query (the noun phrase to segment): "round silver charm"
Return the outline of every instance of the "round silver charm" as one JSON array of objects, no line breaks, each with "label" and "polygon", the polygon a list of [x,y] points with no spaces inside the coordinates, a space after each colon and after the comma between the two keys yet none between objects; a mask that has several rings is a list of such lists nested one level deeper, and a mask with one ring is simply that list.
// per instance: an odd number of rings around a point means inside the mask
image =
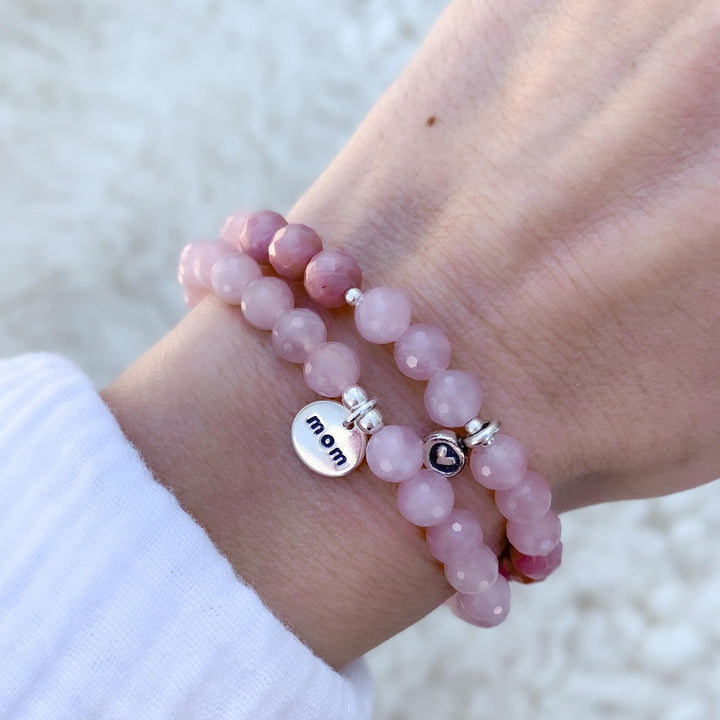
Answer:
[{"label": "round silver charm", "polygon": [[363,460],[367,439],[366,435],[355,426],[346,429],[344,422],[348,415],[348,410],[339,403],[328,400],[322,400],[308,404],[296,415],[291,428],[292,443],[298,456],[305,465],[315,472],[328,477],[342,477],[356,468]]},{"label": "round silver charm", "polygon": [[425,467],[449,477],[455,475],[461,471],[465,463],[466,456],[463,448],[456,434],[450,431],[439,430],[432,433],[425,438],[424,443]]}]

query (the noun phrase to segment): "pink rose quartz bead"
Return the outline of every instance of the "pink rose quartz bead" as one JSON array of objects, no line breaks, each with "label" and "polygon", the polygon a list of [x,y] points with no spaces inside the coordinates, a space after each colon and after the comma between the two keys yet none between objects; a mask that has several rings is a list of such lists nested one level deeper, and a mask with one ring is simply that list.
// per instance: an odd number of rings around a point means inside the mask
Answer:
[{"label": "pink rose quartz bead", "polygon": [[201,243],[199,248],[193,259],[193,271],[197,284],[207,289],[211,289],[211,274],[212,268],[219,258],[230,254],[237,253],[237,248],[221,240],[207,242]]},{"label": "pink rose quartz bead", "polygon": [[547,479],[542,475],[534,471],[528,471],[520,482],[511,489],[495,491],[495,501],[499,511],[509,520],[517,522],[530,522],[543,516],[550,508],[552,497],[550,488]]},{"label": "pink rose quartz bead", "polygon": [[268,253],[269,246],[276,232],[287,224],[286,220],[279,214],[268,210],[264,210],[250,215],[247,219],[238,240],[241,249],[260,264],[268,264],[269,260]]},{"label": "pink rose quartz bead", "polygon": [[274,277],[263,277],[252,281],[242,290],[241,309],[248,322],[253,326],[262,330],[271,330],[281,315],[294,306],[293,294],[286,282]]},{"label": "pink rose quartz bead", "polygon": [[467,594],[475,594],[484,592],[489,589],[498,577],[498,559],[487,545],[481,543],[474,552],[444,564],[445,575],[449,583],[459,592]]},{"label": "pink rose quartz bead", "polygon": [[422,324],[413,324],[398,338],[394,350],[394,356],[397,367],[406,376],[416,380],[428,380],[436,373],[447,368],[451,358],[451,345],[449,339],[442,329],[434,325]]},{"label": "pink rose quartz bead", "polygon": [[268,248],[269,261],[279,276],[290,279],[299,279],[303,277],[308,262],[318,253],[322,250],[322,241],[316,232],[305,225],[292,223],[280,228],[275,234]]},{"label": "pink rose quartz bead", "polygon": [[519,441],[508,435],[498,433],[494,436],[492,444],[484,447],[480,446],[473,449],[470,456],[470,465],[473,476],[480,484],[489,489],[496,490],[505,490],[511,488],[522,480],[527,470],[528,460],[526,450]]},{"label": "pink rose quartz bead", "polygon": [[562,559],[563,543],[559,542],[551,552],[543,556],[536,556],[524,555],[515,548],[511,546],[510,551],[510,556],[513,564],[516,570],[526,577],[536,581],[541,581],[547,578],[551,574],[560,566]]},{"label": "pink rose quartz bead", "polygon": [[443,427],[454,428],[463,426],[478,414],[481,405],[482,395],[479,383],[473,376],[466,372],[458,370],[446,370],[437,373],[431,378],[426,387],[424,397],[425,407],[431,419]]},{"label": "pink rose quartz bead", "polygon": [[414,477],[401,483],[398,488],[397,503],[400,513],[410,522],[421,527],[427,527],[442,522],[449,514],[453,507],[454,501],[454,492],[451,484],[446,477],[430,470],[420,469]]},{"label": "pink rose quartz bead", "polygon": [[327,333],[325,324],[318,314],[309,309],[299,308],[286,311],[279,318],[272,329],[271,338],[272,345],[279,357],[294,363],[305,363],[310,352],[327,339]]},{"label": "pink rose quartz bead", "polygon": [[311,299],[322,307],[329,308],[340,307],[345,304],[345,292],[352,287],[360,287],[362,280],[362,273],[356,260],[349,254],[333,250],[323,250],[312,258],[305,269],[304,284],[306,290]]},{"label": "pink rose quartz bead", "polygon": [[184,287],[193,286],[197,286],[198,284],[194,274],[193,265],[196,255],[200,252],[201,248],[205,243],[201,241],[197,241],[185,245],[181,252],[179,260],[177,278],[179,284]]},{"label": "pink rose quartz bead", "polygon": [[220,238],[238,249],[241,249],[240,238],[246,222],[252,213],[247,212],[237,212],[228,217],[220,231]]},{"label": "pink rose quartz bead", "polygon": [[540,518],[527,523],[521,523],[513,521],[507,521],[507,536],[510,543],[522,554],[535,556],[546,555],[552,551],[561,540],[561,524],[560,519],[554,511],[549,510]]},{"label": "pink rose quartz bead", "polygon": [[345,388],[358,382],[361,372],[360,363],[354,351],[345,344],[337,342],[324,342],[311,351],[304,365],[304,376],[306,384],[317,393],[326,397],[340,397]]},{"label": "pink rose quartz bead", "polygon": [[379,478],[385,481],[399,483],[410,479],[416,475],[422,466],[424,457],[423,442],[417,433],[409,427],[398,425],[389,425],[384,427],[370,437],[366,452],[366,458],[371,471]]},{"label": "pink rose quartz bead", "polygon": [[372,343],[382,344],[396,341],[410,326],[412,312],[410,302],[402,292],[392,287],[376,287],[365,293],[357,304],[354,311],[354,318],[357,329],[361,336]]},{"label": "pink rose quartz bead", "polygon": [[497,626],[504,621],[509,612],[511,595],[509,583],[504,577],[499,576],[488,590],[482,593],[470,595],[459,593],[457,597],[457,603],[453,611],[460,618],[472,624],[486,628]]},{"label": "pink rose quartz bead", "polygon": [[192,309],[210,293],[206,289],[196,285],[187,285],[183,287],[183,299],[186,305],[190,309]]},{"label": "pink rose quartz bead", "polygon": [[216,296],[225,302],[235,305],[240,305],[242,300],[242,293],[245,287],[251,282],[262,277],[262,272],[259,265],[250,257],[239,252],[221,257],[213,265],[210,275],[212,289]]},{"label": "pink rose quartz bead", "polygon": [[483,543],[483,533],[481,525],[470,511],[455,507],[444,521],[427,529],[426,537],[427,544],[432,556],[442,563],[454,562],[473,552]]}]

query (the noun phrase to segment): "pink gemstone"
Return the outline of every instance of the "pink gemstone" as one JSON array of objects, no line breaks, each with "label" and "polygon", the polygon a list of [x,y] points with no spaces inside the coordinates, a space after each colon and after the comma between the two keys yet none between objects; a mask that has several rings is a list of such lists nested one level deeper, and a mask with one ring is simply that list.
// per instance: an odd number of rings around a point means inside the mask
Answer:
[{"label": "pink gemstone", "polygon": [[280,214],[267,210],[254,213],[247,218],[239,238],[239,243],[242,250],[260,264],[268,264],[269,260],[268,253],[268,248],[276,232],[288,223]]},{"label": "pink gemstone", "polygon": [[497,433],[488,447],[477,446],[470,454],[470,465],[473,476],[484,487],[494,490],[505,490],[511,488],[522,480],[527,470],[527,454],[525,449],[519,441],[508,435]]},{"label": "pink gemstone", "polygon": [[485,592],[496,580],[498,576],[498,559],[486,544],[481,543],[473,552],[451,561],[445,564],[445,575],[449,583],[459,592],[467,594],[475,594]]},{"label": "pink gemstone", "polygon": [[364,294],[356,306],[354,313],[355,324],[362,337],[373,343],[382,344],[396,341],[410,326],[412,312],[410,302],[402,292],[392,287],[376,287]]},{"label": "pink gemstone", "polygon": [[482,395],[479,383],[473,376],[466,372],[457,370],[445,370],[435,374],[427,384],[424,396],[425,407],[431,419],[442,426],[450,428],[461,427],[478,414],[481,405]]},{"label": "pink gemstone", "polygon": [[228,243],[221,240],[207,242],[201,243],[199,248],[193,259],[193,271],[197,284],[207,289],[212,289],[211,278],[211,270],[215,263],[222,257],[230,254],[237,253],[237,249]]},{"label": "pink gemstone", "polygon": [[495,501],[499,511],[509,520],[517,522],[529,522],[540,518],[547,512],[551,504],[552,495],[547,479],[542,475],[534,471],[527,471],[522,480],[515,486],[506,490],[499,490],[495,492]]},{"label": "pink gemstone", "polygon": [[401,483],[398,488],[397,503],[400,512],[409,522],[422,527],[428,527],[443,521],[449,514],[453,507],[454,499],[454,492],[451,484],[446,477],[435,472],[425,469],[420,469],[414,477]]},{"label": "pink gemstone", "polygon": [[179,284],[184,287],[193,286],[197,286],[198,284],[194,274],[193,267],[194,260],[196,256],[200,251],[201,247],[205,243],[201,241],[197,241],[185,245],[181,252],[179,260],[177,279]]},{"label": "pink gemstone", "polygon": [[206,289],[196,285],[187,285],[183,287],[183,299],[189,309],[192,309],[204,299],[209,293]]},{"label": "pink gemstone", "polygon": [[240,237],[244,228],[245,224],[251,213],[247,212],[238,212],[229,216],[225,222],[220,232],[220,238],[229,243],[238,249],[241,249],[240,241]]},{"label": "pink gemstone", "polygon": [[457,616],[472,624],[486,628],[497,626],[506,618],[509,612],[511,595],[509,583],[504,577],[499,576],[488,590],[482,593],[470,595],[459,593],[457,597]]},{"label": "pink gemstone", "polygon": [[344,296],[347,290],[353,287],[360,287],[362,280],[362,273],[356,260],[349,254],[333,250],[323,250],[313,257],[306,266],[304,283],[306,291],[312,300],[322,307],[329,308],[341,307],[345,302]]},{"label": "pink gemstone", "polygon": [[286,311],[280,316],[272,329],[271,340],[274,349],[281,358],[294,363],[304,363],[309,353],[328,338],[325,324],[318,314],[309,309],[299,308]]},{"label": "pink gemstone", "polygon": [[251,282],[242,290],[241,309],[247,320],[253,326],[262,330],[271,330],[278,319],[284,312],[292,308],[294,304],[294,300],[292,292],[287,284],[278,278],[272,277],[262,277]]},{"label": "pink gemstone", "polygon": [[454,508],[445,520],[427,530],[426,539],[431,554],[442,563],[454,562],[473,552],[483,542],[483,533],[481,525],[471,512],[465,509]]},{"label": "pink gemstone", "polygon": [[562,560],[563,542],[558,542],[554,549],[546,555],[542,556],[532,556],[523,554],[513,547],[510,548],[510,557],[516,570],[526,577],[536,581],[541,581],[547,578],[551,574],[560,566]]},{"label": "pink gemstone", "polygon": [[307,385],[317,393],[326,397],[340,397],[345,388],[358,382],[361,372],[360,363],[354,351],[343,343],[335,342],[326,342],[319,345],[309,354],[304,366],[304,377]]},{"label": "pink gemstone", "polygon": [[546,555],[552,551],[561,540],[561,522],[557,514],[553,510],[549,510],[540,518],[527,523],[520,523],[513,521],[507,521],[507,536],[510,543],[520,552],[526,555]]},{"label": "pink gemstone", "polygon": [[259,265],[250,257],[238,252],[233,254],[225,255],[217,260],[212,268],[210,276],[212,288],[217,297],[230,304],[240,305],[242,300],[242,293],[245,287],[251,282],[262,277],[262,272]]},{"label": "pink gemstone", "polygon": [[279,276],[291,279],[298,279],[303,277],[308,262],[318,253],[322,250],[322,241],[315,231],[305,225],[292,223],[280,228],[275,234],[268,248],[269,261]]},{"label": "pink gemstone", "polygon": [[398,425],[388,425],[372,435],[367,445],[366,458],[371,471],[379,478],[386,481],[399,483],[410,479],[415,476],[422,466],[424,457],[423,442],[416,432],[409,427]]},{"label": "pink gemstone", "polygon": [[451,345],[449,339],[442,329],[434,325],[422,324],[413,324],[400,336],[395,345],[394,356],[397,366],[404,375],[416,380],[429,380],[436,372],[447,369],[451,358]]}]

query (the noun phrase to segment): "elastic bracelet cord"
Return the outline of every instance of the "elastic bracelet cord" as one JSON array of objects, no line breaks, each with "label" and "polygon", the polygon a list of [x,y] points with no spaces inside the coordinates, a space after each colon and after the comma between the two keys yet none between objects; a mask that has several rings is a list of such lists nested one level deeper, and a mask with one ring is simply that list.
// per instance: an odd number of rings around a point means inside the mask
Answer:
[{"label": "elastic bracelet cord", "polygon": [[[361,267],[350,254],[324,248],[319,235],[303,224],[288,224],[282,216],[270,211],[232,214],[223,226],[220,240],[190,243],[181,252],[178,275],[189,308],[211,292],[228,304],[239,305],[246,320],[255,328],[270,331],[272,346],[282,359],[302,365],[305,383],[321,397],[298,411],[289,433],[298,458],[315,473],[340,478],[355,470],[364,460],[378,479],[398,484],[397,501],[399,512],[410,522],[425,529],[429,553],[444,566],[445,577],[457,593],[447,602],[457,616],[476,626],[489,627],[502,623],[510,609],[509,581],[534,582],[546,579],[562,562],[561,521],[552,509],[549,482],[539,473],[528,469],[527,454],[519,440],[499,432],[500,422],[478,418],[483,394],[477,379],[465,371],[450,369],[451,343],[440,326],[412,322],[411,303],[399,289],[378,286],[363,293]],[[358,384],[362,370],[356,353],[344,343],[328,341],[325,323],[314,310],[294,307],[294,294],[285,280],[302,280],[309,299],[324,309],[353,306],[355,327],[364,339],[375,344],[393,343],[396,367],[409,378],[426,382],[424,403],[430,419],[442,427],[423,438],[405,425],[386,425],[375,399]],[[498,558],[484,542],[481,524],[468,510],[455,507],[451,478],[461,472],[467,463],[476,481],[493,492],[498,511],[506,518],[507,546]],[[264,276],[261,265],[269,265],[277,276]]]}]

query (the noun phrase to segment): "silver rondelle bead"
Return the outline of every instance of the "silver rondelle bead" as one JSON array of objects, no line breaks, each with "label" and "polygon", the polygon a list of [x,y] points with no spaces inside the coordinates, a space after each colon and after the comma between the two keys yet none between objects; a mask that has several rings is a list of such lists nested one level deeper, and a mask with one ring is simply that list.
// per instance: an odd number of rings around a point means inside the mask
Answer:
[{"label": "silver rondelle bead", "polygon": [[363,296],[361,289],[356,287],[354,287],[347,290],[344,297],[347,304],[354,307],[359,303]]},{"label": "silver rondelle bead", "polygon": [[465,425],[465,429],[468,434],[462,438],[462,442],[465,447],[469,449],[479,445],[486,446],[491,445],[494,437],[501,427],[501,423],[499,420],[483,421],[477,418],[474,418]]},{"label": "silver rondelle bead", "polygon": [[357,427],[365,434],[372,435],[384,426],[384,420],[381,413],[378,409],[373,408],[361,416],[357,421]]},{"label": "silver rondelle bead", "polygon": [[342,405],[349,410],[354,410],[364,403],[368,401],[368,394],[360,385],[352,385],[345,389],[342,395]]}]

